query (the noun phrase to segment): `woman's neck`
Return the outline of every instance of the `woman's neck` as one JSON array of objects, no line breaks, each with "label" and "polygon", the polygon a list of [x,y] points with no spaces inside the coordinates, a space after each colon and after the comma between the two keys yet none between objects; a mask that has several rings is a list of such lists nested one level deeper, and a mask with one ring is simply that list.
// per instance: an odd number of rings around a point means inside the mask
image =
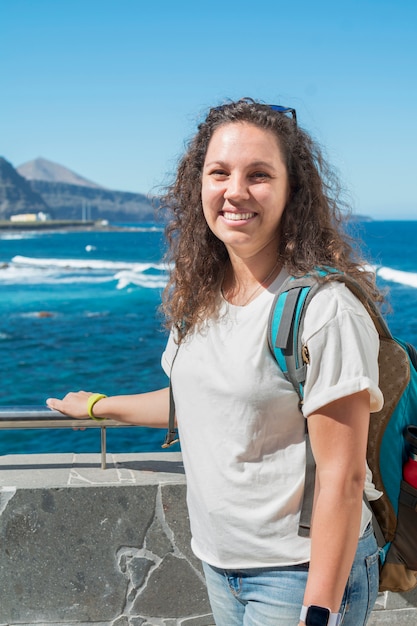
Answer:
[{"label": "woman's neck", "polygon": [[241,260],[237,261],[231,262],[226,270],[222,286],[222,296],[230,303],[239,306],[245,306],[251,302],[265,289],[274,281],[283,265],[277,257],[271,257],[261,264],[251,264]]}]

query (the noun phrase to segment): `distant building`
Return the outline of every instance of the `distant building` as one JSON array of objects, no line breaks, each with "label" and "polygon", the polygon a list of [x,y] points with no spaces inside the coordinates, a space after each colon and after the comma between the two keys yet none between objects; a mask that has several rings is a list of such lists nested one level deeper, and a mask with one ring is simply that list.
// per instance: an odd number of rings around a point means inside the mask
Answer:
[{"label": "distant building", "polygon": [[27,213],[17,214],[10,216],[10,222],[27,222],[42,221],[46,221],[50,219],[49,215],[43,212],[36,213]]}]

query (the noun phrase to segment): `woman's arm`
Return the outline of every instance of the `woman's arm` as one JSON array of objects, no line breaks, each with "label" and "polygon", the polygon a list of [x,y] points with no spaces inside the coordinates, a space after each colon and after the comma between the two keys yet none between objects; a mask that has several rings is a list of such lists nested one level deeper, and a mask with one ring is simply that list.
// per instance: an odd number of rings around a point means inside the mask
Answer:
[{"label": "woman's arm", "polygon": [[313,604],[330,608],[332,612],[338,612],[357,547],[360,530],[360,526],[366,465],[366,450],[370,411],[370,400],[368,391],[363,391],[332,402],[307,418],[312,448],[316,463],[316,482],[311,535],[311,559],[304,599],[305,606]]},{"label": "woman's arm", "polygon": [[[103,398],[94,404],[93,413],[96,418],[107,418],[130,424],[151,427],[166,427],[168,422],[169,408],[169,387],[155,391],[141,394],[115,396]],[[92,392],[79,391],[68,393],[62,400],[55,398],[49,398],[46,403],[49,408],[59,411],[69,416],[80,419],[88,419],[87,401]]]}]

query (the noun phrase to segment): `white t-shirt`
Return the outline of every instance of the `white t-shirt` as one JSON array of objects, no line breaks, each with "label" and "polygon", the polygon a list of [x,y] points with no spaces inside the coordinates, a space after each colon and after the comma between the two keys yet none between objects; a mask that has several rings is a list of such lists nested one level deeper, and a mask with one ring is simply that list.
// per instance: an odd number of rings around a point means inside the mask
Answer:
[{"label": "white t-shirt", "polygon": [[[287,276],[284,269],[271,286],[245,307],[235,306],[223,301],[218,319],[206,321],[201,329],[191,334],[181,345],[176,356],[171,375],[184,464],[187,478],[187,495],[194,553],[213,566],[229,569],[281,566],[306,562],[310,557],[310,539],[298,536],[298,524],[304,484],[305,460],[305,421],[298,409],[298,398],[291,383],[287,381],[269,350],[267,340],[267,322],[274,294]],[[303,341],[307,343],[311,360],[305,386],[303,412],[305,417],[333,400],[365,389],[369,390],[372,411],[380,410],[383,400],[378,385],[378,335],[366,310],[342,283],[333,283],[323,287],[310,302],[305,319]],[[177,347],[171,334],[162,359],[163,370],[169,375]],[[364,506],[362,529],[369,523],[370,513]]]}]

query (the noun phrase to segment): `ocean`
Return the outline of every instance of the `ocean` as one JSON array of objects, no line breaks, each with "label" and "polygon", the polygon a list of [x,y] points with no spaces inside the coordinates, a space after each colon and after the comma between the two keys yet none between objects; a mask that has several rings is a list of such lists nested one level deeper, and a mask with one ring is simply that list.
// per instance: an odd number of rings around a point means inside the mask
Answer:
[{"label": "ocean", "polygon": [[[132,393],[156,389],[168,383],[160,365],[160,359],[167,337],[158,308],[166,279],[166,269],[162,261],[164,246],[163,226],[156,224],[141,224],[108,231],[36,231],[24,232],[0,231],[0,370],[1,374],[0,406],[44,406],[47,396],[62,397],[67,391],[83,389],[110,395]],[[386,316],[393,334],[417,345],[417,221],[370,221],[353,224],[362,241],[367,260],[376,268],[378,284],[389,291],[388,299],[391,309]],[[100,450],[99,430],[74,431],[70,429],[0,430],[0,454],[28,453],[96,452]],[[107,429],[107,452],[146,452],[160,451],[165,431],[145,428]]]}]

